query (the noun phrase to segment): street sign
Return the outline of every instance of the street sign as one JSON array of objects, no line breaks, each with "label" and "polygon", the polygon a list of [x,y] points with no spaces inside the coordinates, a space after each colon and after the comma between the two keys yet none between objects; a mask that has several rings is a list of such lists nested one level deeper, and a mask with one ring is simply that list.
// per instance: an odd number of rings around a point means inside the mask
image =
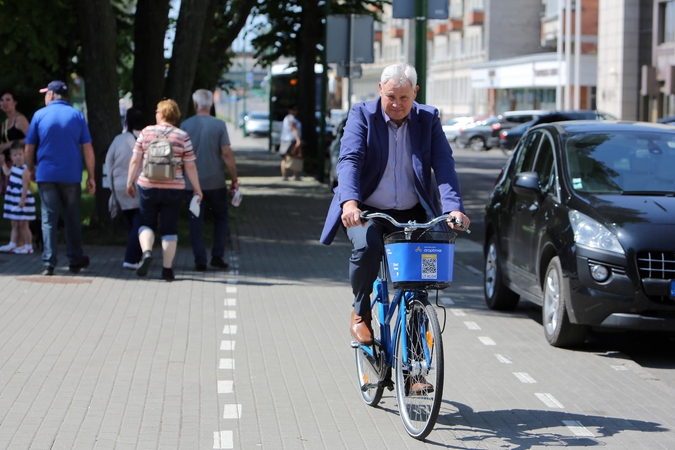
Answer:
[{"label": "street sign", "polygon": [[[392,0],[393,18],[411,19],[416,17],[416,2],[421,0]],[[426,19],[434,19],[445,20],[449,18],[449,2],[446,0],[426,0],[427,4]]]},{"label": "street sign", "polygon": [[352,46],[351,53],[351,62],[362,63],[374,63],[374,20],[373,16],[367,15],[329,15],[327,22],[327,40],[326,57],[328,63],[350,63],[350,41]]}]

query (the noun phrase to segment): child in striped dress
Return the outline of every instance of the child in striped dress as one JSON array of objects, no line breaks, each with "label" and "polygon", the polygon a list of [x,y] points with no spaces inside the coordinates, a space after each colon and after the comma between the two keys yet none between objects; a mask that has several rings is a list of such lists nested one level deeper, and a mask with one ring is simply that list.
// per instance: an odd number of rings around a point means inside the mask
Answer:
[{"label": "child in striped dress", "polygon": [[[0,252],[9,252],[19,254],[33,254],[32,239],[32,234],[29,227],[29,221],[36,219],[35,199],[29,188],[30,182],[30,175],[25,164],[24,143],[20,141],[15,141],[10,150],[10,154],[13,165],[9,168],[2,160],[2,170],[9,179],[9,184],[5,194],[4,211],[3,218],[11,220],[11,230],[10,243],[0,247]],[[25,246],[16,246],[20,236],[24,239]]]}]

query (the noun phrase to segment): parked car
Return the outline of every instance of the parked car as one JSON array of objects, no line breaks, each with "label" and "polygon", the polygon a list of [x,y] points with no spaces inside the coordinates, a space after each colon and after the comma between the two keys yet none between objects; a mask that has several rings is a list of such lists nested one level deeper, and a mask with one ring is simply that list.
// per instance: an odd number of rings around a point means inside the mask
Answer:
[{"label": "parked car", "polygon": [[550,345],[561,347],[583,344],[589,327],[675,331],[675,232],[675,141],[675,131],[671,126],[634,122],[600,121],[567,121],[535,126],[526,131],[491,192],[486,206],[484,253],[485,258],[484,293],[488,307],[495,310],[512,310],[521,298],[541,305],[544,334]]},{"label": "parked car", "polygon": [[657,123],[667,124],[671,125],[675,125],[675,116],[670,116],[662,118],[661,118],[657,120]]},{"label": "parked car", "polygon": [[527,110],[523,111],[509,111],[497,116],[491,116],[484,120],[475,123],[475,126],[470,126],[461,130],[457,141],[462,145],[476,151],[488,150],[499,145],[499,132],[504,129],[509,129],[525,122],[530,121],[549,112],[544,110]]},{"label": "parked car", "polygon": [[269,113],[264,111],[249,111],[244,117],[244,122],[242,127],[244,136],[253,135],[264,136],[268,135],[270,126]]},{"label": "parked car", "polygon": [[336,126],[334,136],[330,145],[329,156],[330,166],[329,170],[328,185],[331,191],[337,186],[338,182],[336,169],[340,151],[340,142],[347,119],[347,116]]},{"label": "parked car", "polygon": [[544,114],[531,121],[506,130],[502,130],[499,134],[499,146],[506,155],[511,155],[515,146],[526,130],[531,127],[543,123],[548,123],[571,120],[616,120],[616,118],[608,114],[593,110],[575,110],[571,111],[555,111]]},{"label": "parked car", "polygon": [[447,139],[450,143],[454,142],[459,134],[459,129],[469,123],[473,122],[473,117],[464,116],[462,117],[458,117],[448,120],[442,124],[442,127]]}]

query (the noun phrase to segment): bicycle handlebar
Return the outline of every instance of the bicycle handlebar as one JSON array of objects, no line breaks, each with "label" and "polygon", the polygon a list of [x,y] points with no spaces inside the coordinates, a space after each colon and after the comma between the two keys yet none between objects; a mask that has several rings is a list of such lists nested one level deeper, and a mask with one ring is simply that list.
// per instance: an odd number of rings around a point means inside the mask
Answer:
[{"label": "bicycle handlebar", "polygon": [[405,231],[412,231],[418,229],[425,229],[430,228],[448,219],[453,223],[460,226],[460,229],[470,234],[471,232],[468,228],[464,226],[461,220],[454,217],[449,214],[445,214],[437,217],[426,223],[418,223],[414,221],[410,221],[406,223],[400,223],[388,214],[379,212],[371,213],[367,211],[363,211],[360,216],[361,221],[365,222],[370,219],[377,218],[385,219],[392,223],[395,226],[399,228],[404,228]]}]

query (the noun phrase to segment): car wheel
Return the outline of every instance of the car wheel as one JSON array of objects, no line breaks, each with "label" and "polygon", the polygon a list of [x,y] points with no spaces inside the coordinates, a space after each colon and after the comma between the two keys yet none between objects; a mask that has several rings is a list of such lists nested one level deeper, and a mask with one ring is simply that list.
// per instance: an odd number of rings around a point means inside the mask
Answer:
[{"label": "car wheel", "polygon": [[588,327],[584,325],[572,324],[569,320],[566,304],[570,295],[569,281],[563,275],[559,258],[556,256],[549,263],[544,281],[543,292],[542,320],[544,328],[544,333],[546,338],[550,345],[557,347],[568,347],[583,344],[587,335]]},{"label": "car wheel", "polygon": [[485,258],[484,285],[484,294],[487,306],[491,309],[496,310],[511,310],[515,308],[519,300],[519,296],[504,284],[502,278],[501,270],[499,266],[498,254],[499,254],[496,235],[493,235],[490,239]]},{"label": "car wheel", "polygon": [[478,152],[482,151],[487,149],[486,148],[485,141],[480,137],[474,137],[469,140],[469,145],[468,145],[471,150]]}]

